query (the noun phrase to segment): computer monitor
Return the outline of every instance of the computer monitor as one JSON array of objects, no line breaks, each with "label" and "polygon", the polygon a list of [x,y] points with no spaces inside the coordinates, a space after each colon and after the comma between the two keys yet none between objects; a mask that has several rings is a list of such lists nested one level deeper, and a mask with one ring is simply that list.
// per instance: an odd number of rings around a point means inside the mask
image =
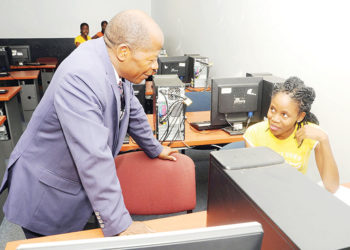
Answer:
[{"label": "computer monitor", "polygon": [[4,76],[8,75],[9,70],[10,72],[10,67],[8,58],[7,53],[5,50],[6,49],[1,49],[0,52],[0,76]]},{"label": "computer monitor", "polygon": [[138,84],[133,84],[134,94],[136,96],[140,103],[143,107],[145,110],[145,83],[142,83]]},{"label": "computer monitor", "polygon": [[254,123],[262,120],[261,111],[261,104],[263,81],[263,77],[242,77],[240,78],[220,78],[212,79],[211,88],[211,125],[215,126],[224,125],[228,126],[228,129],[231,134],[235,134],[237,130],[237,134],[241,133],[248,121]]},{"label": "computer monitor", "polygon": [[24,65],[22,64],[27,63],[31,62],[31,58],[30,47],[29,45],[12,45],[8,47],[11,49],[12,55],[12,60],[11,64],[14,65]]},{"label": "computer monitor", "polygon": [[194,75],[194,58],[189,56],[177,56],[175,57],[159,57],[158,59],[158,63],[159,65],[157,74],[162,75],[177,74],[181,81],[185,83],[191,83],[193,79]]},{"label": "computer monitor", "polygon": [[24,244],[17,247],[17,250],[29,250],[33,249],[40,250],[57,250],[76,249],[93,250],[100,249],[125,249],[170,250],[190,250],[194,249],[207,250],[217,249],[215,250],[237,249],[254,250],[261,249],[263,234],[263,230],[261,224],[256,222],[243,223],[194,229],[175,231],[157,233],[123,236],[78,240],[56,242],[44,243]]}]

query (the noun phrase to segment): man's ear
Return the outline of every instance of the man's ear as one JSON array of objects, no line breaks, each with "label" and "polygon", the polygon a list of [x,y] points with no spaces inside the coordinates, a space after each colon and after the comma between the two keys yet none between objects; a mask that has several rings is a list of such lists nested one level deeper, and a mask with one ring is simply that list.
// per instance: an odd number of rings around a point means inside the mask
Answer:
[{"label": "man's ear", "polygon": [[306,113],[305,112],[301,112],[299,115],[298,119],[297,120],[298,123],[302,122],[304,119],[306,115]]},{"label": "man's ear", "polygon": [[118,60],[122,62],[126,60],[130,54],[130,50],[128,46],[125,44],[120,44],[117,48],[116,55],[118,59]]}]

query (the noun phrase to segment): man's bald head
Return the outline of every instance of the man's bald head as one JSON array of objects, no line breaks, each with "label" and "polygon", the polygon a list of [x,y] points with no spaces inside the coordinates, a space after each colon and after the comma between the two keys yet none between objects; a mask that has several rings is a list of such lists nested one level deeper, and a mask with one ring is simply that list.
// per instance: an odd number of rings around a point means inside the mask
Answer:
[{"label": "man's bald head", "polygon": [[128,10],[120,13],[113,17],[109,23],[105,31],[104,39],[108,48],[112,49],[116,47],[121,44],[127,44],[132,50],[137,49],[146,49],[150,47],[155,42],[160,43],[162,46],[164,40],[162,31],[152,18],[145,13],[139,10]]}]

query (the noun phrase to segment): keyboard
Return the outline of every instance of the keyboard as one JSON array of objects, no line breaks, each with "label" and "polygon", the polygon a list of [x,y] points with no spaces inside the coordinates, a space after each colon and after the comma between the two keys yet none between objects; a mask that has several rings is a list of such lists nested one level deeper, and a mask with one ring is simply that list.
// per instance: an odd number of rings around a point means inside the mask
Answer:
[{"label": "keyboard", "polygon": [[36,66],[45,65],[47,64],[36,62],[27,62],[23,63],[23,65],[28,66]]},{"label": "keyboard", "polygon": [[207,130],[220,129],[226,126],[224,125],[213,125],[209,122],[211,121],[203,121],[199,122],[194,122],[190,123],[190,125],[200,131],[203,130]]}]

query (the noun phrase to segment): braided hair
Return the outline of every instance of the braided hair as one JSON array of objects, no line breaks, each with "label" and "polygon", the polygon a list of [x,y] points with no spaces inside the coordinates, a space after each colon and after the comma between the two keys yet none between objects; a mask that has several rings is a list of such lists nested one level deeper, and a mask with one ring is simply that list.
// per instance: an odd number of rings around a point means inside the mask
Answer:
[{"label": "braided hair", "polygon": [[306,114],[304,118],[301,122],[298,122],[298,130],[302,124],[306,124],[308,122],[314,123],[318,125],[319,123],[317,118],[311,111],[311,106],[316,96],[314,89],[310,87],[305,86],[303,81],[297,77],[290,77],[283,83],[279,83],[275,84],[272,93],[272,97],[278,93],[284,93],[288,94],[291,98],[297,102],[299,107],[299,112],[305,112]]}]

